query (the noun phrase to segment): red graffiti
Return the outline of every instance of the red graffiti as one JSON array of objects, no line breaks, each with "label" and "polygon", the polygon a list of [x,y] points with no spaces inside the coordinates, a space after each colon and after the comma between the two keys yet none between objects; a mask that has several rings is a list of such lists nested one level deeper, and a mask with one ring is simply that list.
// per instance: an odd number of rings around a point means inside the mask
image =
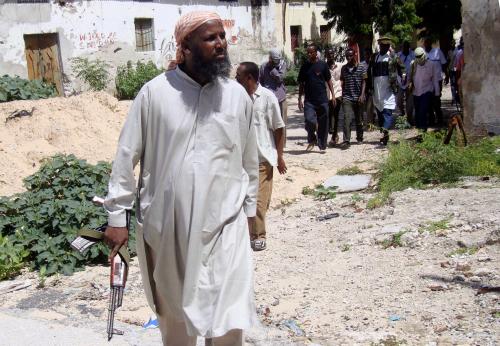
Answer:
[{"label": "red graffiti", "polygon": [[106,46],[115,42],[116,41],[117,33],[113,32],[106,33],[102,32],[101,33],[94,31],[95,32],[81,33],[79,35],[79,49],[94,48],[100,48]]}]

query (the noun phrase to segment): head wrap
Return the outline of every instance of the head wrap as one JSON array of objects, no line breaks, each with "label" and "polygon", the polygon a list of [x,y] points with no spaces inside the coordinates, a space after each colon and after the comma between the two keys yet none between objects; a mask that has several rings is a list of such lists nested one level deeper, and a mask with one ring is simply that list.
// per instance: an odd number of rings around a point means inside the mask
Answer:
[{"label": "head wrap", "polygon": [[269,52],[269,54],[272,60],[280,60],[282,59],[282,55],[279,49],[277,48],[272,48]]},{"label": "head wrap", "polygon": [[414,52],[416,62],[420,64],[423,64],[427,58],[427,56],[425,50],[421,47],[417,47]]},{"label": "head wrap", "polygon": [[181,46],[187,36],[193,32],[208,21],[212,20],[219,21],[222,25],[222,20],[218,14],[214,12],[208,11],[193,11],[185,14],[180,17],[175,27],[174,34],[177,46],[176,55],[176,63],[179,64],[183,63],[185,58]]}]

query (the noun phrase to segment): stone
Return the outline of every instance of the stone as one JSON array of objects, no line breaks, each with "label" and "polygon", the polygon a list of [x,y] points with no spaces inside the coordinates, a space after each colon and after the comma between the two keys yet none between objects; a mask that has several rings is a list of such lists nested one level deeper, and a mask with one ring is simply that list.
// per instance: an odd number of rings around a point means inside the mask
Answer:
[{"label": "stone", "polygon": [[369,187],[371,180],[371,175],[336,175],[327,179],[323,184],[324,188],[337,187],[336,192],[349,192],[363,190]]},{"label": "stone", "polygon": [[481,282],[481,278],[477,276],[472,276],[468,279],[472,282]]},{"label": "stone", "polygon": [[467,263],[457,263],[455,270],[465,272],[470,270],[471,269],[471,265]]},{"label": "stone", "polygon": [[448,328],[446,325],[442,324],[439,325],[436,325],[434,328],[434,332],[439,333],[441,333],[449,329]]},{"label": "stone", "polygon": [[444,291],[449,289],[449,287],[445,284],[433,284],[426,286],[432,291]]},{"label": "stone", "polygon": [[474,272],[474,276],[482,277],[490,275],[494,273],[490,270],[486,268],[480,268]]}]

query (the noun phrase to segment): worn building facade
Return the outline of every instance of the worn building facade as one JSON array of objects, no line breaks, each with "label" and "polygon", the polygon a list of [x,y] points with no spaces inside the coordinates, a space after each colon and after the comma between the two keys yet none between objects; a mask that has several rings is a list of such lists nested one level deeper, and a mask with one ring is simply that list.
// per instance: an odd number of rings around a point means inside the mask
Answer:
[{"label": "worn building facade", "polygon": [[244,60],[260,62],[265,56],[268,49],[276,45],[275,32],[275,10],[274,1],[264,0],[207,0],[203,1],[163,0],[33,0],[0,0],[0,75],[17,75],[23,78],[35,79],[44,79],[55,83],[60,94],[67,94],[80,89],[81,85],[74,77],[71,66],[71,59],[77,57],[99,58],[111,65],[110,71],[114,72],[117,66],[124,64],[128,61],[152,61],[159,66],[164,66],[165,62],[175,57],[176,46],[173,34],[175,23],[182,14],[194,10],[211,10],[217,12],[223,19],[228,38],[230,58],[234,64]]},{"label": "worn building facade", "polygon": [[323,18],[322,13],[326,8],[327,1],[323,1],[319,0],[311,1],[276,0],[276,17],[275,24],[278,30],[277,31],[276,39],[279,47],[283,47],[284,53],[292,60],[294,49],[299,46],[306,40],[320,40],[326,43],[336,43],[345,41],[346,37],[328,28],[328,21]]},{"label": "worn building facade", "polygon": [[465,66],[462,80],[464,99],[464,121],[466,130],[471,137],[480,137],[489,134],[500,135],[500,129],[500,35],[500,0],[462,0],[462,31],[465,45],[464,50]]}]

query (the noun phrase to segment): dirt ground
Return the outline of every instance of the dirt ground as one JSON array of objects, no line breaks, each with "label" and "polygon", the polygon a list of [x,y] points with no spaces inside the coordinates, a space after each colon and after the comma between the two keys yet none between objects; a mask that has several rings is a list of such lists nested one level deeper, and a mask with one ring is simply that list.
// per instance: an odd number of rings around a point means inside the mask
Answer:
[{"label": "dirt ground", "polygon": [[[465,179],[451,188],[410,189],[394,194],[391,204],[373,210],[366,209],[366,203],[373,194],[371,189],[355,193],[337,194],[336,198],[324,201],[301,195],[302,187],[319,184],[342,168],[355,165],[367,173],[374,173],[378,163],[388,151],[378,146],[378,132],[367,132],[363,144],[353,144],[349,150],[331,148],[323,155],[316,150],[307,154],[302,119],[294,99],[290,100],[288,138],[285,157],[289,170],[285,176],[275,175],[272,205],[268,217],[268,250],[254,254],[256,309],[263,325],[247,334],[246,343],[252,345],[498,345],[500,338],[500,292],[478,294],[480,287],[499,287],[500,183],[498,179]],[[34,117],[14,119],[0,125],[0,159],[10,164],[0,167],[0,196],[22,191],[22,178],[38,170],[40,159],[57,152],[72,153],[93,162],[112,159],[119,133],[129,102],[119,102],[105,93],[92,93],[64,99],[0,103],[0,115],[6,116],[16,109],[35,109]],[[24,315],[55,324],[78,325],[89,324],[104,331],[107,305],[109,267],[91,267],[70,277],[52,276],[40,288],[36,273],[25,272],[15,280],[31,280],[31,287],[0,295],[0,312]],[[137,264],[133,261],[123,305],[117,312],[117,320],[134,333],[152,314],[144,298]],[[150,335],[147,342],[132,341],[125,337],[114,337],[116,345],[160,344],[158,330],[146,330]],[[338,217],[321,222],[317,217],[338,212]],[[412,135],[407,131],[393,134],[393,138]]]}]

